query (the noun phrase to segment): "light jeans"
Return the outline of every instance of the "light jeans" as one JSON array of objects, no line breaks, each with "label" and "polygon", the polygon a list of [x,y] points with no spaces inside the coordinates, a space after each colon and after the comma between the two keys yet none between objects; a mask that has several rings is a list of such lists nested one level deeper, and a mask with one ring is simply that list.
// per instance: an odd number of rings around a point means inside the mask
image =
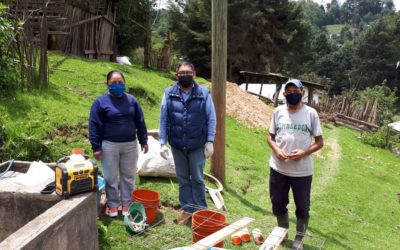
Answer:
[{"label": "light jeans", "polygon": [[184,151],[176,149],[171,146],[175,165],[176,173],[178,179],[179,187],[179,200],[180,206],[184,211],[192,213],[200,208],[207,208],[205,196],[205,185],[203,179],[203,171],[205,164],[204,146],[198,149],[190,151]]},{"label": "light jeans", "polygon": [[[131,142],[125,142],[119,143],[107,141],[102,141],[102,157],[101,161],[102,165],[103,173],[106,185],[107,207],[112,208],[118,207],[120,204],[123,206],[129,206],[131,202],[131,193],[135,188],[135,180],[138,156],[137,144],[136,140]],[[120,201],[118,189],[118,171],[119,173],[121,196],[121,202]]]}]

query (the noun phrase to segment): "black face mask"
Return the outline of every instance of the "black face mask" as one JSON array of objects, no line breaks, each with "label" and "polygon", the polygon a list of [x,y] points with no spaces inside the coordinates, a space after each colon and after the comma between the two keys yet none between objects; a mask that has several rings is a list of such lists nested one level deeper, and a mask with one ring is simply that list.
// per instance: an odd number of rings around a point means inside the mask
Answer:
[{"label": "black face mask", "polygon": [[187,88],[193,84],[193,76],[191,75],[185,75],[183,76],[179,76],[178,78],[178,82],[183,88]]},{"label": "black face mask", "polygon": [[300,93],[290,93],[292,94],[287,94],[285,97],[288,104],[292,105],[296,105],[300,103],[302,98],[302,94]]}]

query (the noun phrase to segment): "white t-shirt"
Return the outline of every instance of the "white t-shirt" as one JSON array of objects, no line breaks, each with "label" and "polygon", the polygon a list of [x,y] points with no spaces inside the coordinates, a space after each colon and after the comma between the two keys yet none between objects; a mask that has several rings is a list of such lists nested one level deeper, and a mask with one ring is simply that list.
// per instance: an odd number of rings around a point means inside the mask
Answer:
[{"label": "white t-shirt", "polygon": [[[322,132],[318,115],[315,109],[305,105],[298,111],[293,113],[289,112],[287,105],[281,105],[274,110],[269,130],[269,133],[274,134],[277,146],[283,150],[286,154],[290,154],[294,149],[307,149],[312,143],[312,137],[321,136]],[[278,159],[275,153],[272,153],[269,163],[271,167],[282,174],[293,177],[298,177],[309,176],[313,174],[313,160],[311,155],[307,155],[298,161],[290,160],[290,159],[283,161]]]}]

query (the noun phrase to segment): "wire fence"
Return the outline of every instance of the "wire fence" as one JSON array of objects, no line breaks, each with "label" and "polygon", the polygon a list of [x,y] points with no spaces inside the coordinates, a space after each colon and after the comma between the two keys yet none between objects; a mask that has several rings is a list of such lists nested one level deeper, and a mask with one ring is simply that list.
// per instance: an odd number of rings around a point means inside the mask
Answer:
[{"label": "wire fence", "polygon": [[[206,216],[200,215],[196,215],[196,219],[189,220],[187,225],[181,225],[178,227],[173,219],[178,217],[179,211],[169,208],[161,208],[158,213],[156,221],[152,224],[141,234],[132,235],[132,241],[143,250],[148,249],[176,250],[197,249],[219,249],[210,245],[201,245],[197,244],[195,248],[190,248],[199,238],[198,234],[202,234],[198,229],[206,226],[218,228],[220,226],[232,229],[231,231],[237,231],[236,235],[250,234],[248,242],[242,242],[238,245],[233,244],[233,241],[230,236],[223,240],[222,243],[216,246],[224,249],[247,249],[245,250],[260,249],[261,245],[257,245],[251,231],[255,229],[259,229],[266,240],[276,226],[265,219],[257,219],[244,228],[238,228],[234,223],[248,216],[244,214],[237,214],[230,212],[209,210]],[[305,233],[303,239],[303,245],[304,249],[323,249],[325,242],[325,238],[315,236],[309,233]],[[293,241],[296,235],[296,229],[288,229],[288,238],[285,238],[278,249],[292,249]],[[195,210],[202,209],[194,205],[189,205],[186,207]],[[277,237],[285,237],[281,235],[274,235]]]}]

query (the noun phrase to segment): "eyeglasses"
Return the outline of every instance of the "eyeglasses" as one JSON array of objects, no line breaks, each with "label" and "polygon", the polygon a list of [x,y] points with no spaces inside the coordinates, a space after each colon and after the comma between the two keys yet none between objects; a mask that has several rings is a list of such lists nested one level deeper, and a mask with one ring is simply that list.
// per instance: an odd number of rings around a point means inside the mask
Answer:
[{"label": "eyeglasses", "polygon": [[194,72],[192,71],[179,71],[178,70],[177,75],[181,76],[188,75],[193,75]]}]

